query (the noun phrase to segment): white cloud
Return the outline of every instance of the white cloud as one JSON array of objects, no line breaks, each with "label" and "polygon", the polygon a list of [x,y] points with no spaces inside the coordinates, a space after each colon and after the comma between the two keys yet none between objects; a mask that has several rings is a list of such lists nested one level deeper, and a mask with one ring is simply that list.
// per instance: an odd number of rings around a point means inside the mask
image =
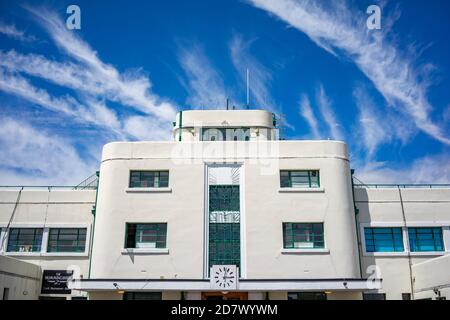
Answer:
[{"label": "white cloud", "polygon": [[13,184],[32,185],[75,185],[94,172],[97,165],[96,161],[89,163],[78,155],[77,151],[67,142],[60,138],[55,137],[51,135],[31,126],[27,123],[9,118],[4,118],[0,120],[0,144],[3,150],[9,151],[0,153],[0,179],[3,185]]},{"label": "white cloud", "polygon": [[259,108],[266,108],[272,111],[278,110],[276,104],[270,93],[270,83],[272,79],[272,73],[264,66],[250,53],[250,49],[252,41],[246,41],[239,35],[235,34],[232,38],[229,45],[232,62],[241,80],[241,84],[242,88],[246,88],[247,74],[247,68],[249,72],[250,105],[255,105]]},{"label": "white cloud", "polygon": [[304,94],[301,98],[300,105],[300,115],[305,119],[309,126],[312,133],[313,138],[316,139],[321,139],[321,135],[319,131],[319,128],[317,120],[315,116],[308,97]]},{"label": "white cloud", "polygon": [[[390,105],[394,106],[411,117],[418,128],[434,138],[446,144],[450,144],[450,140],[445,132],[430,119],[432,109],[427,97],[427,91],[429,84],[425,81],[420,80],[422,75],[427,73],[429,65],[421,69],[414,68],[415,62],[412,58],[402,54],[386,36],[385,32],[389,30],[389,23],[385,23],[381,32],[368,30],[365,25],[365,12],[353,12],[349,9],[344,1],[317,1],[305,0],[301,1],[287,0],[272,1],[268,0],[249,0],[253,5],[273,14],[290,25],[305,33],[308,37],[318,45],[334,55],[342,54],[352,60],[374,85]],[[389,22],[389,17],[383,20]]]},{"label": "white cloud", "polygon": [[320,85],[317,90],[316,98],[316,102],[318,106],[322,116],[329,129],[329,133],[333,140],[344,140],[344,136],[341,130],[341,126],[338,121],[336,116],[332,108],[332,102],[326,94],[324,89],[322,85]]},{"label": "white cloud", "polygon": [[403,167],[395,164],[385,163],[367,163],[361,166],[356,166],[355,176],[360,180],[366,184],[422,184],[446,184],[450,183],[450,154],[444,154],[432,155],[422,157],[412,162],[409,166]]},{"label": "white cloud", "polygon": [[236,103],[232,92],[227,90],[220,74],[213,66],[204,53],[203,49],[197,45],[189,48],[181,48],[179,54],[179,62],[184,71],[187,81],[183,85],[189,93],[186,103],[197,109],[224,109],[226,106],[226,102],[227,98],[230,99],[230,107]]},{"label": "white cloud", "polygon": [[71,96],[55,97],[49,94],[46,90],[35,87],[26,79],[18,75],[9,74],[5,72],[0,67],[0,90],[20,97],[49,110],[72,117],[78,121],[85,121],[99,126],[108,128],[118,133],[120,131],[119,122],[114,112],[110,110],[103,104],[92,99],[89,100],[89,108],[81,104]]},{"label": "white cloud", "polygon": [[354,141],[358,144],[362,145],[366,152],[366,160],[370,160],[375,155],[377,150],[380,145],[387,144],[395,140],[399,140],[404,144],[408,142],[417,130],[411,120],[402,115],[396,114],[390,110],[381,111],[376,105],[365,89],[362,87],[354,87],[353,94],[358,111],[358,122],[354,137]]},{"label": "white cloud", "polygon": [[26,35],[24,31],[20,30],[18,30],[14,24],[6,24],[2,22],[0,22],[0,33],[5,35],[11,38],[25,42],[30,42],[36,40],[33,36],[27,35]]},{"label": "white cloud", "polygon": [[[22,54],[13,50],[6,52],[0,51],[0,66],[9,71],[1,73],[1,90],[20,96],[42,106],[101,126],[110,130],[115,133],[117,138],[124,139],[128,136],[137,137],[132,135],[128,125],[124,129],[127,119],[119,119],[115,111],[107,106],[107,101],[113,101],[144,114],[143,117],[151,119],[155,127],[148,127],[145,136],[149,139],[155,139],[162,136],[168,136],[170,132],[168,124],[175,118],[176,108],[171,102],[161,98],[152,92],[150,79],[140,71],[121,73],[112,66],[101,61],[96,52],[75,33],[68,30],[61,19],[53,12],[43,9],[25,7],[36,17],[38,22],[47,30],[58,47],[62,49],[69,59],[58,61],[34,54]],[[67,94],[63,97],[54,97],[46,91],[35,87],[26,79],[17,73],[38,77],[62,87],[74,90],[80,101]]]}]

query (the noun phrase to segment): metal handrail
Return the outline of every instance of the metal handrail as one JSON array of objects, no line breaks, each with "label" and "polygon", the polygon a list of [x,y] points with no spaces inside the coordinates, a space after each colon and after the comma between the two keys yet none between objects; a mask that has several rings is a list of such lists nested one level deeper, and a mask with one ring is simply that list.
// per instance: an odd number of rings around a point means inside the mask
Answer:
[{"label": "metal handrail", "polygon": [[55,189],[64,190],[62,189],[71,190],[80,190],[84,189],[95,190],[97,186],[86,186],[82,188],[78,186],[49,186],[31,185],[23,186],[17,185],[11,186],[13,185],[7,186],[1,186],[0,184],[0,191],[3,189],[18,189],[23,188],[24,190],[27,189],[44,189],[48,190]]},{"label": "metal handrail", "polygon": [[374,189],[381,188],[400,188],[404,189],[409,188],[427,188],[431,189],[444,188],[450,188],[450,184],[355,184],[354,186],[358,188],[376,188]]}]

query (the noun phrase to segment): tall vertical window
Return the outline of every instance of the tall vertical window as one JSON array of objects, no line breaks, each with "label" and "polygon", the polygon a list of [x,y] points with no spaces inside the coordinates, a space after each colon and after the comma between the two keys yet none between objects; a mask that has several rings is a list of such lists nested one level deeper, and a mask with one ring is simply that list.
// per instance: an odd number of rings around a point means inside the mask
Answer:
[{"label": "tall vertical window", "polygon": [[239,185],[211,185],[209,188],[209,266],[216,265],[235,265],[240,266],[240,189]]},{"label": "tall vertical window", "polygon": [[9,232],[7,250],[9,252],[41,252],[43,228],[12,228]]},{"label": "tall vertical window", "polygon": [[444,251],[442,231],[441,227],[413,227],[408,228],[410,251],[413,252],[436,251]]},{"label": "tall vertical window", "polygon": [[283,223],[283,240],[285,249],[307,249],[324,248],[324,232],[323,223]]},{"label": "tall vertical window", "polygon": [[366,227],[364,229],[366,252],[400,252],[404,251],[402,228],[398,227]]},{"label": "tall vertical window", "polygon": [[166,248],[167,228],[167,223],[151,223],[143,224],[127,223],[126,248]]},{"label": "tall vertical window", "polygon": [[168,187],[169,177],[169,171],[130,171],[130,179],[129,188],[159,188]]},{"label": "tall vertical window", "polygon": [[86,228],[51,228],[49,234],[47,252],[85,252],[86,236]]},{"label": "tall vertical window", "polygon": [[320,184],[319,171],[315,170],[282,170],[280,173],[280,184],[281,188],[319,188]]}]

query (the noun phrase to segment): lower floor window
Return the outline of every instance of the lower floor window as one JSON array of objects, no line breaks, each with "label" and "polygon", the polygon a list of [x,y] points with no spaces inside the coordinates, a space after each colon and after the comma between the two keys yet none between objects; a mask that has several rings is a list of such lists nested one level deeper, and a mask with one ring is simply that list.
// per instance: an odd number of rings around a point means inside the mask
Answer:
[{"label": "lower floor window", "polygon": [[404,250],[402,228],[398,227],[390,228],[392,227],[364,227],[365,246],[367,252],[403,252]]},{"label": "lower floor window", "polygon": [[363,300],[386,300],[386,294],[384,293],[363,293]]},{"label": "lower floor window", "polygon": [[8,239],[7,252],[41,252],[43,228],[12,228],[9,233]]},{"label": "lower floor window", "polygon": [[86,236],[86,228],[51,228],[49,232],[49,237],[47,249],[48,252],[85,252]]},{"label": "lower floor window", "polygon": [[327,300],[327,296],[325,292],[288,292],[288,300]]},{"label": "lower floor window", "polygon": [[408,231],[410,248],[411,252],[436,251],[443,251],[444,249],[442,233],[442,227],[412,227],[407,229]]},{"label": "lower floor window", "polygon": [[233,265],[240,266],[240,223],[210,223],[209,228],[209,267],[216,265]]},{"label": "lower floor window", "polygon": [[127,223],[126,248],[166,248],[167,227],[167,223],[151,223],[141,224],[131,223]]},{"label": "lower floor window", "polygon": [[324,232],[323,223],[283,223],[283,240],[285,249],[305,249],[324,248]]},{"label": "lower floor window", "polygon": [[162,292],[125,292],[123,295],[123,300],[162,300]]}]

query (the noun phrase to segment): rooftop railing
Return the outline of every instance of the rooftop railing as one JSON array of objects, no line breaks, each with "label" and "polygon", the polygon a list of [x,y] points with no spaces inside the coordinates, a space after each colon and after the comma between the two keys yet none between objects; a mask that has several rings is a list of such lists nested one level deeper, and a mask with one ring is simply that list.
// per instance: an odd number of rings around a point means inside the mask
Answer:
[{"label": "rooftop railing", "polygon": [[355,188],[372,188],[377,189],[388,188],[399,188],[406,189],[410,188],[433,189],[450,188],[450,184],[354,184]]},{"label": "rooftop railing", "polygon": [[83,187],[77,186],[0,186],[0,191],[18,191],[21,189],[25,191],[39,191],[46,190],[50,191],[55,190],[61,191],[68,190],[95,190],[97,186],[81,186]]}]

